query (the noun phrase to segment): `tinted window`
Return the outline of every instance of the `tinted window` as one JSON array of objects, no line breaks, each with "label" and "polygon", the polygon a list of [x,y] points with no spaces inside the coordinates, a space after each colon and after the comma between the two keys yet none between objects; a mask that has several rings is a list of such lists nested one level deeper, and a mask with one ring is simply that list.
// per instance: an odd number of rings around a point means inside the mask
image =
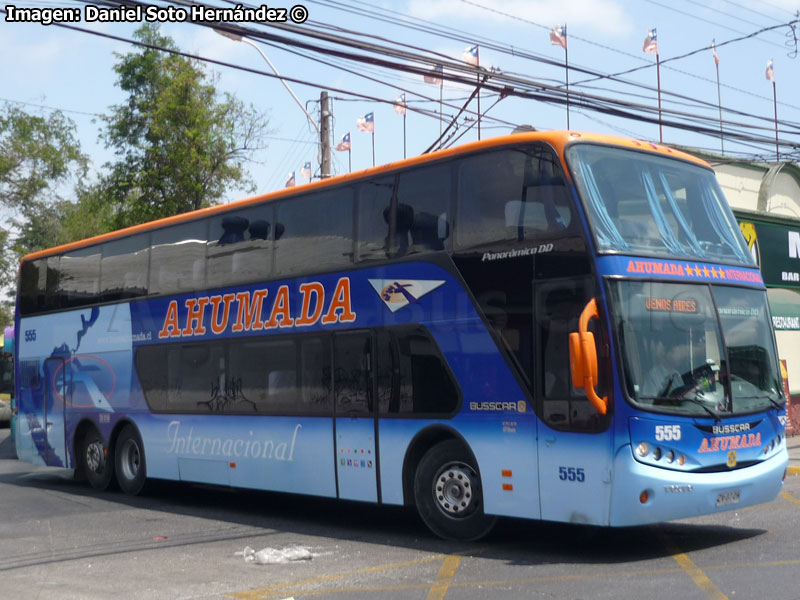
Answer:
[{"label": "tinted window", "polygon": [[60,275],[58,285],[58,291],[60,298],[60,304],[62,308],[79,306],[95,302],[99,287],[101,255],[101,249],[98,245],[68,252],[60,257],[59,264]]},{"label": "tinted window", "polygon": [[458,405],[458,392],[446,367],[444,359],[435,343],[422,328],[402,328],[381,332],[378,338],[381,347],[378,352],[378,372],[379,408],[382,413],[414,415],[425,414],[448,414],[454,412]]},{"label": "tinted window", "polygon": [[449,211],[451,191],[451,170],[448,164],[404,172],[395,178],[389,177],[365,183],[360,186],[358,227],[359,237],[359,259],[376,259],[422,252],[443,250],[449,234]]},{"label": "tinted window", "polygon": [[[576,389],[572,386],[569,353],[569,334],[578,330],[578,322],[580,314],[592,296],[593,287],[590,280],[563,280],[540,284],[537,288],[537,302],[536,311],[539,345],[539,395],[543,400],[543,419],[549,426],[560,429],[591,431],[604,428],[608,422],[608,416],[599,415],[589,402],[583,389]],[[601,368],[598,394],[604,395],[604,375]],[[599,333],[593,329],[598,321],[594,319],[589,322],[601,348],[602,342]]]},{"label": "tinted window", "polygon": [[390,208],[393,196],[396,192],[395,188],[397,181],[396,177],[385,177],[362,183],[359,187],[358,208],[358,260],[375,259],[384,259],[388,257],[389,241],[389,228]]},{"label": "tinted window", "polygon": [[245,401],[252,404],[254,409],[262,413],[291,413],[297,410],[296,404],[298,383],[297,376],[296,343],[291,339],[251,342],[235,341],[231,346],[231,372],[234,385],[239,388]]},{"label": "tinted window", "polygon": [[372,411],[371,346],[371,337],[369,332],[335,334],[334,339],[334,354],[335,358],[334,385],[336,400],[336,412],[345,414],[368,413]]},{"label": "tinted window", "polygon": [[27,261],[22,263],[20,269],[19,300],[19,307],[20,313],[24,316],[31,314],[43,309],[45,304],[46,280],[47,276],[46,259],[42,259],[34,261]]},{"label": "tinted window", "polygon": [[262,206],[211,217],[207,254],[208,258],[207,269],[208,287],[214,288],[267,279],[272,271],[272,248],[274,213],[273,206]]},{"label": "tinted window", "polygon": [[147,295],[150,242],[150,234],[146,233],[107,242],[102,247],[100,282],[99,290],[101,295],[100,301],[110,301]]},{"label": "tinted window", "polygon": [[302,336],[298,338],[283,337],[272,339],[265,338],[217,341],[204,343],[143,346],[136,351],[136,370],[148,403],[153,410],[170,412],[257,414],[321,414],[330,411],[331,387],[330,340],[315,336]]},{"label": "tinted window", "polygon": [[567,235],[575,218],[571,198],[557,156],[545,148],[532,147],[498,151],[466,158],[459,165],[458,217],[456,228],[456,248],[462,250],[502,242],[525,242],[558,238]]},{"label": "tinted window", "polygon": [[275,255],[276,274],[287,275],[347,266],[353,262],[353,189],[349,187],[297,198],[276,204]]},{"label": "tinted window", "polygon": [[301,404],[303,409],[312,412],[328,411],[331,405],[332,389],[331,354],[330,341],[328,337],[320,339],[316,338],[301,338],[300,342]]},{"label": "tinted window", "polygon": [[201,220],[154,231],[151,235],[152,251],[149,284],[149,293],[154,294],[176,293],[198,289],[205,287],[205,254],[207,238],[207,224],[205,220]]}]

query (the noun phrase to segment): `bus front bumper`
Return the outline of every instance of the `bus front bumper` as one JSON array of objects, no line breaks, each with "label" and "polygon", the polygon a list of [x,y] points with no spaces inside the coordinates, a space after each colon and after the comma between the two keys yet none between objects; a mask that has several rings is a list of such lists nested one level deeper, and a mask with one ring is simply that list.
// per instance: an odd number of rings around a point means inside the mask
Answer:
[{"label": "bus front bumper", "polygon": [[650,466],[638,462],[633,458],[630,446],[625,446],[616,454],[610,513],[610,526],[633,526],[667,521],[721,512],[772,501],[781,491],[788,463],[788,454],[785,448],[770,458],[752,466],[725,472],[701,473],[689,473]]}]

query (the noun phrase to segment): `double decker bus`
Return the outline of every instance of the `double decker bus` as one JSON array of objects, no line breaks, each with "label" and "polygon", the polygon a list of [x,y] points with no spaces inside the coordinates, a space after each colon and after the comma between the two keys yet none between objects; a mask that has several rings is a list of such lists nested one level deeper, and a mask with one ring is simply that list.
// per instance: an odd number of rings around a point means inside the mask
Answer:
[{"label": "double decker bus", "polygon": [[664,146],[579,132],[533,132],[491,139],[163,220],[29,255],[21,262],[17,309],[17,456],[33,463],[74,468],[100,491],[114,480],[125,493],[139,493],[149,477],[415,507],[430,530],[447,539],[477,539],[501,516],[612,526],[646,524],[742,507],[775,499],[786,475],[785,410],[765,287],[712,171],[705,162]]}]

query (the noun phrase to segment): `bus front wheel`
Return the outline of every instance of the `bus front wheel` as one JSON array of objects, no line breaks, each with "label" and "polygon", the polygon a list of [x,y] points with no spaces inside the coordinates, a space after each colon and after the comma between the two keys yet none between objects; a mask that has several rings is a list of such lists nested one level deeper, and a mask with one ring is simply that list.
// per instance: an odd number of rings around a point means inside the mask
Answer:
[{"label": "bus front wheel", "polygon": [[435,534],[445,539],[464,541],[476,540],[488,534],[496,522],[496,517],[484,515],[480,477],[476,467],[461,443],[456,440],[449,440],[437,444],[428,450],[422,458],[416,470],[414,490],[417,509],[423,521]]},{"label": "bus front wheel", "polygon": [[79,452],[80,470],[82,474],[88,481],[92,488],[102,492],[108,488],[113,478],[113,453],[111,447],[107,448],[100,433],[95,428],[90,428],[84,435],[81,441]]},{"label": "bus front wheel", "polygon": [[146,468],[144,448],[140,437],[136,429],[130,425],[126,425],[118,435],[115,452],[115,470],[118,485],[123,492],[132,495],[138,495],[145,486],[146,478]]}]

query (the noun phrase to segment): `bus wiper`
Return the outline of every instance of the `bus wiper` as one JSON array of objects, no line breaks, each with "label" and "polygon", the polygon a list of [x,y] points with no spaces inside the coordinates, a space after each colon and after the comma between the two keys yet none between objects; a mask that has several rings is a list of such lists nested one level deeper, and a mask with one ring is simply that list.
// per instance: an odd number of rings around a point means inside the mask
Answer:
[{"label": "bus wiper", "polygon": [[[654,404],[658,401],[673,403],[673,404],[677,403],[690,402],[702,408],[717,421],[721,421],[722,417],[718,412],[709,407],[701,401],[694,398],[686,397],[652,397]],[[652,399],[648,397],[647,399]]]},{"label": "bus wiper", "polygon": [[767,399],[771,403],[773,407],[777,409],[781,409],[785,408],[785,404],[781,404],[776,400],[773,397],[770,393],[766,393],[762,394],[753,395],[745,396],[737,396],[737,399]]},{"label": "bus wiper", "polygon": [[711,408],[701,401],[695,398],[684,397],[680,400],[691,402],[701,407],[702,408],[717,421],[722,421],[722,416],[718,412]]}]

